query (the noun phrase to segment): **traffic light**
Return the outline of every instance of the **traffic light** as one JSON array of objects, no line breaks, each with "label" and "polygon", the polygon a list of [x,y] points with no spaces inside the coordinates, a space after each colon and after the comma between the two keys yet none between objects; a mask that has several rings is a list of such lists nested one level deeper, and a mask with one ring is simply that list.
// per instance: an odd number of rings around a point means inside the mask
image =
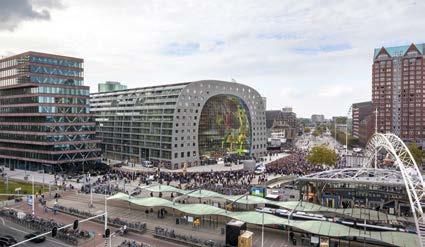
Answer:
[{"label": "traffic light", "polygon": [[79,221],[78,220],[74,220],[73,224],[73,228],[74,230],[78,229]]},{"label": "traffic light", "polygon": [[52,238],[56,237],[58,229],[57,227],[53,227],[52,230],[51,234]]},{"label": "traffic light", "polygon": [[110,236],[110,230],[108,227],[105,231],[105,235],[104,233],[105,237],[105,238],[109,238]]}]

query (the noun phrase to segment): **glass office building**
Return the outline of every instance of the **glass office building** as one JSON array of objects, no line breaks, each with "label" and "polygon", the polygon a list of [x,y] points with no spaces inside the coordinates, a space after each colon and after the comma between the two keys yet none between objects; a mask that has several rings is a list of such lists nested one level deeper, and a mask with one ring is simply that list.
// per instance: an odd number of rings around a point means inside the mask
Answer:
[{"label": "glass office building", "polygon": [[200,165],[201,161],[231,155],[258,157],[266,153],[266,125],[264,101],[258,92],[246,85],[224,81],[207,80],[201,81],[131,89],[104,93],[96,93],[91,95],[91,111],[96,115],[97,135],[102,141],[101,146],[105,158],[110,160],[125,161],[132,163],[140,163],[144,160],[149,160],[156,164],[162,164],[168,168],[175,169],[180,168],[186,164],[190,166]]},{"label": "glass office building", "polygon": [[0,59],[0,159],[4,165],[19,169],[42,170],[77,170],[100,162],[100,149],[96,146],[100,141],[95,139],[95,123],[92,115],[89,110],[89,87],[83,85],[83,59],[33,52],[27,52],[22,54]]},{"label": "glass office building", "polygon": [[120,83],[120,82],[107,81],[104,83],[99,83],[98,86],[98,92],[101,93],[110,92],[114,91],[123,90],[127,89],[127,86]]}]

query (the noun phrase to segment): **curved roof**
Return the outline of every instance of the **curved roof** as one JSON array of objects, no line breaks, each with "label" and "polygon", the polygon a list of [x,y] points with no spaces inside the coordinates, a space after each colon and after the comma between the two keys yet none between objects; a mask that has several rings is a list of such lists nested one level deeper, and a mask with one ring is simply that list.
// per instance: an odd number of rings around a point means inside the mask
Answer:
[{"label": "curved roof", "polygon": [[399,246],[419,246],[418,237],[414,234],[399,232],[388,232],[364,231],[338,224],[333,222],[321,221],[308,221],[290,220],[269,214],[263,214],[259,212],[252,211],[238,212],[227,211],[220,208],[205,204],[183,204],[175,203],[166,199],[155,197],[135,198],[123,193],[118,193],[108,198],[108,200],[124,200],[143,207],[166,207],[174,209],[190,215],[217,215],[231,218],[243,221],[252,224],[261,225],[263,221],[265,225],[285,225],[297,228],[304,231],[314,234],[332,237],[352,237],[365,238],[383,242],[389,244]]},{"label": "curved roof", "polygon": [[154,185],[156,186],[145,187],[143,188],[149,191],[158,193],[161,192],[171,192],[183,194],[189,197],[200,198],[219,198],[231,201],[236,201],[241,204],[269,204],[274,205],[291,210],[297,209],[297,211],[314,212],[322,212],[338,214],[358,219],[364,219],[374,221],[406,221],[406,218],[387,214],[373,210],[361,208],[348,208],[344,209],[340,208],[331,208],[308,202],[303,202],[299,205],[299,201],[273,201],[260,197],[248,195],[247,196],[239,195],[225,195],[215,192],[201,189],[197,190],[187,190],[179,189],[175,187],[167,185]]}]

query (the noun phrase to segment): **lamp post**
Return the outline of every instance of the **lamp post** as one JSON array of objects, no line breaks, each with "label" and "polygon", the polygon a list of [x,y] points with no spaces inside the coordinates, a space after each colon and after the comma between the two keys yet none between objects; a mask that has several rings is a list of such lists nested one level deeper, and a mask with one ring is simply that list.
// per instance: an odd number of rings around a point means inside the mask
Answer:
[{"label": "lamp post", "polygon": [[347,113],[346,124],[346,143],[345,154],[347,160],[348,152],[348,120],[350,115],[352,115],[352,106],[350,106]]},{"label": "lamp post", "polygon": [[297,204],[292,210],[289,214],[288,217],[288,241],[289,243],[290,237],[289,224],[292,217],[292,215],[295,211],[298,206],[300,205],[302,206],[303,197],[304,193],[301,193],[301,198],[299,202]]},{"label": "lamp post", "polygon": [[265,246],[264,245],[264,217],[265,211],[263,207],[262,214],[262,228],[261,243],[261,247]]},{"label": "lamp post", "polygon": [[[106,193],[105,194],[105,209],[104,207],[105,215],[104,229],[106,234],[107,227],[108,228],[107,226],[108,222],[107,224],[108,219],[107,208],[107,201],[108,199]],[[111,246],[111,237],[110,235],[107,239],[105,235],[105,246]],[[108,243],[109,240],[109,245]]]},{"label": "lamp post", "polygon": [[89,172],[88,177],[90,192],[90,203],[89,207],[92,208],[93,208],[93,190],[91,182],[91,175]]},{"label": "lamp post", "polygon": [[8,185],[9,179],[8,178],[8,174],[6,174],[5,178],[6,176],[6,193],[9,193],[9,189]]},{"label": "lamp post", "polygon": [[43,173],[42,178],[42,189],[44,195],[44,190],[45,176],[44,177],[45,172],[44,165],[43,167],[43,171],[42,175]]},{"label": "lamp post", "polygon": [[35,213],[35,200],[34,185],[34,174],[32,177],[32,214],[34,217]]}]

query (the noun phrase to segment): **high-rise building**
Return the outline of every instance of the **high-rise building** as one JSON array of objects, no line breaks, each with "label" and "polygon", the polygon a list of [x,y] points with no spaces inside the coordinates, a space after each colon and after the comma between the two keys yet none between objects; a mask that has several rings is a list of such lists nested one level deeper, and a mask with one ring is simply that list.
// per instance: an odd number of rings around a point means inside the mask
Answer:
[{"label": "high-rise building", "polygon": [[104,158],[139,164],[146,160],[173,169],[207,163],[214,159],[225,156],[247,156],[260,157],[266,153],[266,122],[264,101],[260,94],[252,88],[242,84],[215,80],[197,81],[123,90],[105,93],[95,93],[91,95],[91,111],[96,114],[97,130],[98,137],[102,139],[102,147],[104,154]]},{"label": "high-rise building", "polygon": [[366,145],[372,135],[374,134],[375,130],[375,115],[373,111],[371,114],[364,117],[359,123],[359,128],[358,135],[359,143],[364,146]]},{"label": "high-rise building", "polygon": [[372,96],[373,108],[378,110],[378,132],[391,132],[399,136],[405,141],[415,141],[424,146],[425,132],[425,96],[424,92],[425,86],[425,69],[424,60],[425,44],[413,44],[409,45],[392,47],[383,47],[374,50],[374,56],[372,70]]},{"label": "high-rise building", "polygon": [[107,81],[104,83],[99,83],[98,86],[98,92],[101,93],[110,92],[114,91],[123,90],[127,89],[127,86],[120,83],[120,82]]},{"label": "high-rise building", "polygon": [[57,170],[80,169],[94,164],[100,161],[100,150],[96,146],[99,141],[95,139],[95,121],[89,111],[89,87],[83,85],[83,59],[35,52],[28,52],[0,59],[0,158],[3,164],[15,168],[38,170]]},{"label": "high-rise building", "polygon": [[360,138],[360,124],[363,119],[372,114],[373,110],[373,106],[371,101],[367,101],[367,102],[354,103],[352,106],[352,136],[356,138]]},{"label": "high-rise building", "polygon": [[320,124],[325,122],[325,118],[324,115],[318,114],[314,114],[311,116],[311,120],[313,124]]}]

